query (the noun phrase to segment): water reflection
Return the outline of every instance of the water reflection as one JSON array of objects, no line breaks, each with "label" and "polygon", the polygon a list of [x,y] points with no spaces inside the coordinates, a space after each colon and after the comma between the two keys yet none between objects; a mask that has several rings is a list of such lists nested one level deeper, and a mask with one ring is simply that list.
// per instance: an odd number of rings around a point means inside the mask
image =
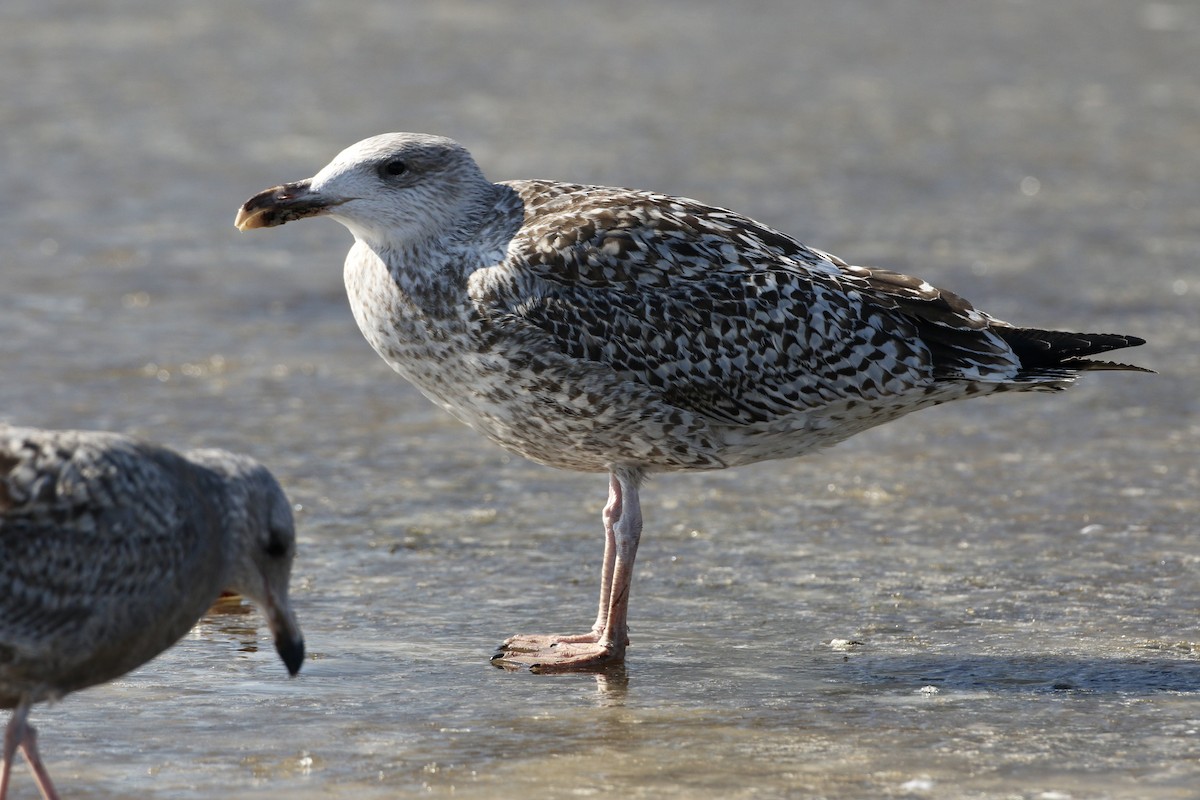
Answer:
[{"label": "water reflection", "polygon": [[596,695],[597,706],[603,708],[623,707],[628,696],[629,684],[629,677],[625,665],[616,665],[594,675],[597,690]]}]

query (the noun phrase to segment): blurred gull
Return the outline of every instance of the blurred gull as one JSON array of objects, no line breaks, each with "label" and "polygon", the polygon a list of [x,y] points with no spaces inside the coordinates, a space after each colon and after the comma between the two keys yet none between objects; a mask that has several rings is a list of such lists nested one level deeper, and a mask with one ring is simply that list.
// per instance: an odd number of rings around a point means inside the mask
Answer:
[{"label": "blurred gull", "polygon": [[15,751],[21,749],[46,800],[57,796],[37,750],[35,729],[26,721],[32,705],[113,679],[147,662],[181,638],[226,588],[250,598],[264,610],[280,657],[293,676],[304,659],[304,643],[288,599],[288,583],[296,543],[289,502],[271,473],[250,458],[218,450],[197,450],[183,454],[116,434],[76,431],[48,431],[0,425],[0,708],[15,708],[5,733],[0,798],[4,800]]}]

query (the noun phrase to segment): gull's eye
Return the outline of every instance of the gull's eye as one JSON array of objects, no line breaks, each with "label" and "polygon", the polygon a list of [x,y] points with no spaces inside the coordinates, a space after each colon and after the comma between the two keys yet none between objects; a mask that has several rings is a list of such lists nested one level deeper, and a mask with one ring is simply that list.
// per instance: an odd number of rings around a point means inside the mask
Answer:
[{"label": "gull's eye", "polygon": [[276,531],[272,530],[270,533],[269,539],[264,549],[265,553],[272,558],[279,558],[285,555],[288,551],[288,547],[284,537]]},{"label": "gull's eye", "polygon": [[382,163],[379,169],[379,174],[386,178],[393,178],[404,174],[409,170],[407,165],[402,159],[391,159]]}]

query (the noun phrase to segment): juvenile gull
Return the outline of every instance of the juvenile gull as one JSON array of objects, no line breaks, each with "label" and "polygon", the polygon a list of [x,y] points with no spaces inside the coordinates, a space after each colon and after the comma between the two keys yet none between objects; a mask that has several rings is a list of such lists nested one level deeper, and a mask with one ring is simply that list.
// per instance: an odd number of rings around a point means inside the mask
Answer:
[{"label": "juvenile gull", "polygon": [[603,513],[606,538],[598,616],[591,630],[580,635],[518,635],[503,643],[495,663],[553,671],[591,668],[622,660],[626,646],[629,588],[642,525],[638,492],[645,475],[658,471],[714,469],[801,455],[917,409],[960,398],[1014,390],[1055,390],[1067,387],[1082,370],[1139,368],[1090,360],[1092,355],[1144,342],[1132,336],[1056,332],[1010,326],[916,277],[851,265],[734,212],[686,199],[642,191],[539,180],[489,182],[464,147],[444,137],[398,132],[369,138],[343,151],[313,178],[271,188],[247,200],[234,221],[243,230],[326,214],[348,228],[355,237],[343,273],[353,313],[366,339],[393,368],[445,410],[507,449],[549,466],[609,473],[609,498]]},{"label": "juvenile gull", "polygon": [[225,588],[250,598],[264,610],[280,657],[293,676],[304,661],[303,639],[287,598],[295,541],[290,504],[273,476],[253,459],[218,450],[196,450],[183,454],[116,434],[78,431],[49,431],[0,425],[0,708],[15,708],[6,730],[0,776],[0,800],[5,799],[14,753],[21,749],[46,800],[57,796],[37,751],[35,730],[26,720],[33,704],[114,679],[148,661],[182,638]]}]

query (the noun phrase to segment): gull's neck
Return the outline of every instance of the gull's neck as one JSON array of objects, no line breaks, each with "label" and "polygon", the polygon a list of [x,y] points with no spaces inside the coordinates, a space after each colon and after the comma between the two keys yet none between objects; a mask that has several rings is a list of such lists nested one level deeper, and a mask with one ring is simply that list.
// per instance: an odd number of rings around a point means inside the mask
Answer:
[{"label": "gull's neck", "polygon": [[422,235],[396,236],[387,231],[348,225],[356,240],[356,250],[374,255],[383,265],[398,288],[413,299],[425,296],[433,289],[438,295],[465,290],[469,275],[481,267],[493,265],[503,259],[508,244],[519,229],[523,218],[520,199],[509,186],[487,183],[486,187],[444,224]]}]

